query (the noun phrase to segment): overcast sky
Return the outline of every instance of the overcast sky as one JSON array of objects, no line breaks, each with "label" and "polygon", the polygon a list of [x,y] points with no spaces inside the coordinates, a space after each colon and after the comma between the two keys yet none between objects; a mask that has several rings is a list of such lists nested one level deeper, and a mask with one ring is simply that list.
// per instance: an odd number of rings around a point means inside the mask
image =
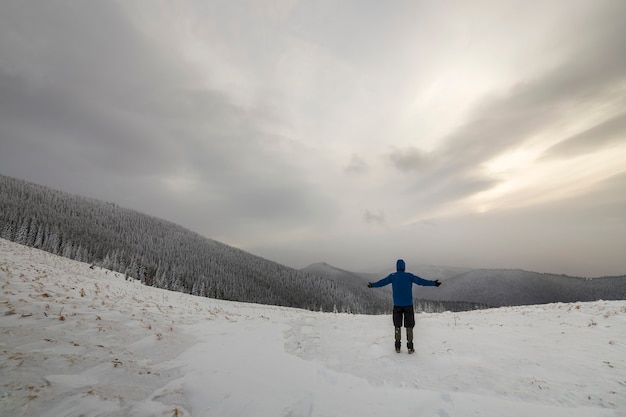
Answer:
[{"label": "overcast sky", "polygon": [[499,1],[260,0],[256,1],[39,1],[3,0],[0,4],[0,173],[75,193],[112,202],[178,223],[203,235],[298,269],[319,261],[355,271],[376,271],[402,257],[410,263],[493,268],[512,268],[590,276],[626,274],[626,6],[625,0]]}]

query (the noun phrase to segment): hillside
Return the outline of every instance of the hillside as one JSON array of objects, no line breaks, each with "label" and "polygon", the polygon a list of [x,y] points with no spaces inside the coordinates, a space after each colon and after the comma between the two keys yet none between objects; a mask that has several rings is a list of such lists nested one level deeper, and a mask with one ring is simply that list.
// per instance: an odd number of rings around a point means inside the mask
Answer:
[{"label": "hillside", "polygon": [[459,313],[425,314],[418,315],[415,355],[394,353],[390,317],[311,312],[304,310],[215,300],[147,287],[118,274],[0,239],[0,333],[0,415],[31,417],[151,417],[156,416],[233,417],[237,416],[274,417],[370,416],[507,417],[547,416],[554,417],[620,417],[626,414],[626,300],[517,307]]},{"label": "hillside", "polygon": [[562,275],[544,274],[519,270],[472,270],[449,279],[435,291],[431,288],[425,288],[420,293],[422,297],[437,300],[469,301],[488,304],[492,306],[509,306],[543,304],[561,302],[578,302],[602,300],[626,300],[626,277],[582,278]]},{"label": "hillside", "polygon": [[372,278],[377,275],[364,273],[356,273],[333,267],[327,263],[321,262],[322,263],[313,264],[301,270],[302,272],[317,276],[323,277],[331,281],[340,287],[345,288],[355,294],[360,298],[369,298],[375,301],[376,305],[382,305],[391,306],[391,289],[389,288],[379,292],[373,292],[369,290],[366,285],[368,278]]},{"label": "hillside", "polygon": [[66,257],[123,273],[150,286],[220,299],[295,307],[326,311],[346,311],[364,313],[379,313],[389,310],[389,301],[362,290],[356,292],[341,283],[287,267],[204,237],[170,222],[120,207],[114,204],[78,196],[0,175],[0,237],[12,241]]}]

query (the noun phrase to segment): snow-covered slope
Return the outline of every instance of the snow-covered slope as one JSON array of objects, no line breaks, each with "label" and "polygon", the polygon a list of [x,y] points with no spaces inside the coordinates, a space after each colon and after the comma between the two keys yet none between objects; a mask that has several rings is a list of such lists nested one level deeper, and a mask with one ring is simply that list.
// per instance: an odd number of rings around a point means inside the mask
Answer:
[{"label": "snow-covered slope", "polygon": [[626,416],[626,302],[620,301],[518,307],[460,313],[420,314],[416,324],[416,355],[394,353],[390,316],[368,316],[311,312],[303,310],[219,301],[164,291],[124,280],[122,276],[0,239],[0,416],[183,416],[206,417],[253,416],[284,417],[307,416],[425,416],[448,417],[481,416]]}]

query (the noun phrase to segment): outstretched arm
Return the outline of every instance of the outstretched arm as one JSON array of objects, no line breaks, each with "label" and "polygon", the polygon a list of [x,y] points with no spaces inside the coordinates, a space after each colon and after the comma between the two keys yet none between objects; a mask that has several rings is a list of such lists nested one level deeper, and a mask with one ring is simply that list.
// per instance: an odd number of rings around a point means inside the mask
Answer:
[{"label": "outstretched arm", "polygon": [[388,276],[376,282],[372,283],[373,282],[368,283],[368,287],[371,288],[373,288],[385,286],[391,283],[391,275]]},{"label": "outstretched arm", "polygon": [[441,282],[438,280],[433,280],[435,281],[430,280],[426,280],[415,275],[411,274],[412,280],[415,284],[423,286],[437,286],[437,287],[441,285]]}]

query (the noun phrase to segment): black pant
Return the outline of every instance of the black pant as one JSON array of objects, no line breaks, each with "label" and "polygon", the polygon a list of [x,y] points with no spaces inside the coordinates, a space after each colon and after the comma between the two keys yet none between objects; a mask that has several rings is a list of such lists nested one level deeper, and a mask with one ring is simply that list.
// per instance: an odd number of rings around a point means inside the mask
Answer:
[{"label": "black pant", "polygon": [[393,319],[394,327],[398,328],[403,326],[403,322],[405,328],[413,328],[415,325],[414,309],[413,305],[409,306],[394,306],[393,311]]}]

